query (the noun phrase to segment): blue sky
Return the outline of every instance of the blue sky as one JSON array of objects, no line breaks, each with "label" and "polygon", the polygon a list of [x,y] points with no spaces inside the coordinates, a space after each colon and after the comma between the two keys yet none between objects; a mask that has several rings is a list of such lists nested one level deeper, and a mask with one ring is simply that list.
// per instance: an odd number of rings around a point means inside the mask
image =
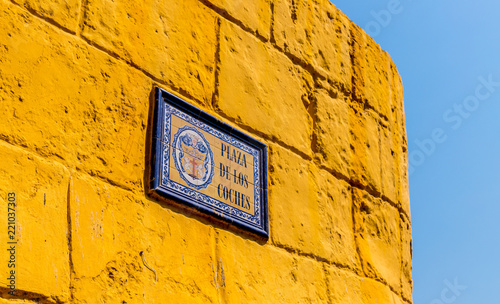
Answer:
[{"label": "blue sky", "polygon": [[[500,298],[500,88],[500,2],[491,0],[465,1],[394,0],[372,1],[348,0],[331,1],[352,20],[367,31],[391,55],[403,80],[405,92],[405,106],[410,162],[414,169],[410,176],[410,191],[413,237],[413,254],[414,304],[463,303],[499,304]],[[441,296],[448,283],[455,284],[461,285],[468,288]],[[441,135],[433,138],[435,131]]]}]

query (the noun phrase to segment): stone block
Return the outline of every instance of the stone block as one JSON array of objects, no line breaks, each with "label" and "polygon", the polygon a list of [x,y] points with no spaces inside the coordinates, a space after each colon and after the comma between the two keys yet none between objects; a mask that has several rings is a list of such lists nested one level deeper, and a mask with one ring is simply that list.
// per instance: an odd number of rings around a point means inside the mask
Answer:
[{"label": "stone block", "polygon": [[80,5],[81,1],[77,0],[53,0],[49,1],[37,0],[11,0],[14,2],[24,7],[30,11],[44,19],[48,19],[58,25],[75,34],[77,31],[80,14]]},{"label": "stone block", "polygon": [[310,154],[312,122],[307,110],[309,93],[312,80],[311,76],[286,57],[248,33],[228,22],[222,22],[221,29],[221,63],[219,78],[219,95],[216,107],[225,115],[235,120],[237,124],[241,124],[295,148],[306,154]]},{"label": "stone block", "polygon": [[316,156],[318,157],[321,164],[326,167],[347,177],[349,176],[350,151],[349,134],[349,107],[346,102],[329,96],[327,92],[321,90],[315,93],[316,104],[315,105],[315,125],[314,136],[317,146],[312,148],[317,150]]},{"label": "stone block", "polygon": [[335,179],[330,173],[316,168],[300,157],[280,147],[274,145],[270,147],[270,176],[269,199],[271,234],[272,242],[283,248],[291,248],[326,259],[333,262],[355,268],[357,264],[353,232],[351,196],[349,185],[342,181]]},{"label": "stone block", "polygon": [[390,123],[393,135],[393,146],[395,150],[398,164],[397,171],[397,177],[399,186],[397,189],[397,200],[401,207],[409,219],[411,216],[409,193],[409,183],[407,139],[405,121],[403,84],[399,75],[396,67],[392,61],[390,62],[391,80],[391,85],[392,113]]},{"label": "stone block", "polygon": [[413,280],[412,279],[412,236],[411,223],[405,215],[401,215],[401,224],[400,222],[401,228],[402,252],[402,277],[401,275],[402,283],[402,296],[406,299],[412,301]]},{"label": "stone block", "polygon": [[352,67],[350,53],[350,32],[349,28],[350,20],[328,0],[316,0],[314,3],[314,19],[311,36],[313,52],[312,61],[314,68],[329,79],[341,85],[345,93],[349,93],[351,89]]},{"label": "stone block", "polygon": [[60,162],[69,168],[76,168],[126,188],[143,190],[146,132],[152,82],[140,72],[88,45],[78,38],[72,37],[11,4],[7,4],[5,9],[0,12],[0,20],[12,20],[0,28],[0,61],[0,98],[4,101],[0,111],[0,138],[16,145],[24,147],[40,155]]},{"label": "stone block", "polygon": [[226,231],[218,230],[217,237],[217,264],[218,274],[216,278],[219,283],[220,292],[225,303],[311,303],[315,302],[322,303],[327,302],[325,277],[321,264],[313,259],[299,257],[285,250],[266,245],[259,244],[254,241]]},{"label": "stone block", "polygon": [[328,284],[328,296],[330,303],[334,304],[353,303],[368,304],[377,303],[400,304],[402,303],[401,299],[395,294],[385,285],[372,279],[360,277],[350,272],[346,271],[330,266],[325,266],[326,277]]},{"label": "stone block", "polygon": [[[190,217],[189,213],[179,214],[158,203],[81,174],[75,174],[71,182],[70,200],[72,235],[72,260],[75,274],[74,295],[76,299],[90,303],[118,301],[147,303],[171,301],[177,303],[216,303],[216,289],[214,285],[212,267],[215,262],[213,256],[214,244],[214,232],[212,226]],[[156,271],[156,280],[154,272],[148,266]]]},{"label": "stone block", "polygon": [[325,273],[328,289],[328,293],[329,303],[337,304],[348,303],[361,303],[362,294],[361,285],[365,279],[358,276],[349,271],[342,270],[332,266],[326,264],[325,269]]},{"label": "stone block", "polygon": [[382,50],[380,46],[370,37],[366,35],[365,40],[365,58],[364,81],[365,85],[364,90],[364,95],[368,103],[380,114],[384,117],[389,118],[391,111],[391,105],[389,79],[390,78],[389,67],[389,57],[386,52]]},{"label": "stone block", "polygon": [[115,54],[157,78],[167,83],[172,87],[205,103],[211,102],[214,88],[214,69],[217,40],[216,35],[217,21],[214,12],[197,0],[175,1],[148,0],[144,1],[108,0],[88,0],[86,4],[82,35],[92,43]]},{"label": "stone block", "polygon": [[394,117],[393,121],[396,125],[398,132],[406,138],[405,122],[404,101],[404,93],[402,80],[395,65],[393,61],[389,58],[390,81],[391,103],[391,109]]},{"label": "stone block", "polygon": [[265,0],[249,1],[241,0],[199,0],[214,6],[218,9],[217,10],[229,15],[229,16],[233,18],[244,27],[261,36],[266,39],[270,39],[271,23],[271,0]]},{"label": "stone block", "polygon": [[379,45],[360,28],[357,25],[351,24],[351,50],[353,73],[352,75],[353,97],[357,102],[367,102],[369,106],[384,117],[388,119],[391,114],[390,82],[391,82],[390,62],[392,61],[386,52],[381,49]]},{"label": "stone block", "polygon": [[0,304],[35,304],[39,303],[37,300],[35,303],[35,301],[19,299],[6,299],[0,298]]},{"label": "stone block", "polygon": [[399,217],[399,212],[393,207],[384,201],[373,197],[365,191],[354,188],[353,198],[355,209],[354,221],[357,245],[364,272],[368,277],[381,279],[392,287],[394,291],[400,292],[401,269],[401,239]]},{"label": "stone block", "polygon": [[394,145],[395,140],[394,137],[397,137],[397,134],[393,134],[392,130],[388,127],[382,124],[379,129],[380,131],[380,162],[382,170],[381,171],[381,187],[382,195],[388,198],[392,203],[397,204],[398,202],[398,192],[401,186],[399,177],[400,175],[400,158],[399,160],[400,152],[398,147]]},{"label": "stone block", "polygon": [[[18,294],[22,292],[34,293],[53,300],[64,302],[69,298],[70,276],[70,266],[68,242],[67,238],[68,232],[67,199],[69,180],[69,171],[57,162],[48,161],[25,150],[0,141],[0,193],[1,211],[0,224],[5,227],[4,232],[0,234],[0,240],[4,246],[2,255],[4,262],[0,264],[0,270],[4,277],[0,286],[7,289],[7,276],[11,270],[15,270],[15,287]],[[6,233],[14,230],[9,228],[8,215],[15,222],[15,233]],[[7,246],[14,247],[12,252],[7,253]],[[15,206],[7,204],[11,196],[10,202],[15,201]]]},{"label": "stone block", "polygon": [[315,248],[312,252],[325,259],[340,265],[345,265],[354,270],[360,267],[357,257],[356,247],[354,239],[352,216],[352,203],[351,188],[346,182],[337,179],[325,170],[314,170],[312,177],[317,185],[316,192],[310,199],[312,200],[316,199],[318,203],[319,222],[314,227],[312,235],[316,229],[319,237],[319,241],[315,244]]},{"label": "stone block", "polygon": [[363,102],[365,97],[364,92],[366,82],[365,77],[365,68],[366,70],[365,61],[366,56],[365,43],[366,35],[364,31],[360,27],[355,24],[351,23],[350,26],[350,43],[351,49],[350,51],[352,67],[352,98],[356,101]]},{"label": "stone block", "polygon": [[398,295],[391,291],[389,287],[381,283],[371,279],[364,279],[361,285],[361,291],[362,295],[360,303],[367,304],[378,303],[399,304],[403,303],[401,299]]},{"label": "stone block", "polygon": [[315,226],[319,221],[318,206],[317,200],[311,198],[316,192],[316,186],[313,178],[310,172],[311,168],[307,161],[287,150],[276,145],[270,145],[269,148],[269,212],[270,230],[272,241],[278,245],[296,248],[309,252],[316,250],[314,236],[318,237],[318,230],[314,234]]},{"label": "stone block", "polygon": [[304,63],[312,66],[316,72],[334,82],[347,92],[351,91],[351,62],[349,36],[349,19],[329,1],[323,0],[308,1],[304,0],[279,0],[274,3],[274,20],[273,35],[274,41],[279,48],[299,59]]},{"label": "stone block", "polygon": [[349,103],[349,119],[350,153],[349,157],[350,161],[350,177],[353,181],[371,189],[379,193],[382,191],[381,184],[381,177],[382,171],[380,155],[380,139],[378,115],[374,112],[368,109],[363,108],[360,104],[354,101]]},{"label": "stone block", "polygon": [[400,179],[401,187],[401,194],[400,203],[402,208],[407,216],[411,218],[410,198],[409,189],[409,185],[408,162],[408,153],[405,149],[400,156],[400,162],[401,166],[400,170],[401,174],[401,181]]}]

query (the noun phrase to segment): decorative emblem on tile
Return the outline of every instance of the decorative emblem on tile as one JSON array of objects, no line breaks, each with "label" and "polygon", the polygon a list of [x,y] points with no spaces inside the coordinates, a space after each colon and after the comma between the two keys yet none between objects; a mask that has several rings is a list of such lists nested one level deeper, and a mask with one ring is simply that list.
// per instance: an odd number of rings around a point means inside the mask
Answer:
[{"label": "decorative emblem on tile", "polygon": [[191,187],[197,189],[202,189],[207,188],[212,181],[214,173],[214,163],[213,154],[210,145],[201,132],[192,127],[184,126],[179,128],[174,136],[173,145],[173,152],[175,167],[180,173],[181,178]]}]

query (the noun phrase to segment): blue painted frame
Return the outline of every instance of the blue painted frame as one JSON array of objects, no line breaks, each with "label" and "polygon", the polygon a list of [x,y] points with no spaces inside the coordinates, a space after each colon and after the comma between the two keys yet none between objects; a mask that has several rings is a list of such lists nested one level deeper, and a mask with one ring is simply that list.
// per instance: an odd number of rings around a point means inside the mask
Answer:
[{"label": "blue painted frame", "polygon": [[[217,219],[234,225],[249,232],[268,238],[269,234],[268,225],[268,198],[267,175],[267,145],[253,138],[195,107],[175,95],[157,87],[155,93],[155,105],[153,123],[153,133],[150,189],[158,195],[196,209]],[[170,180],[169,173],[173,166],[170,164],[171,142],[170,144],[171,120],[172,114],[204,131],[254,156],[254,166],[255,216],[226,204],[216,199],[206,195],[194,189]]]}]

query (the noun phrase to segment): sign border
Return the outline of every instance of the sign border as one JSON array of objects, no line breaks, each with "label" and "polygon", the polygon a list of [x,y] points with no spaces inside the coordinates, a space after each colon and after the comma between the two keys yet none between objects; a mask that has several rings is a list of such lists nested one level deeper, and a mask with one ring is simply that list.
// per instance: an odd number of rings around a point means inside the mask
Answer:
[{"label": "sign border", "polygon": [[[156,86],[155,93],[155,105],[153,123],[150,189],[159,196],[167,198],[196,209],[203,213],[234,225],[242,229],[266,238],[269,238],[268,219],[267,156],[267,145],[251,137],[190,104],[179,97]],[[170,148],[169,137],[165,136],[165,132],[170,132],[169,126],[170,116],[175,114],[184,118],[201,129],[229,143],[245,150],[254,156],[254,172],[254,176],[258,179],[255,183],[255,216],[247,213],[193,189],[169,180],[170,161],[169,154]]]}]

